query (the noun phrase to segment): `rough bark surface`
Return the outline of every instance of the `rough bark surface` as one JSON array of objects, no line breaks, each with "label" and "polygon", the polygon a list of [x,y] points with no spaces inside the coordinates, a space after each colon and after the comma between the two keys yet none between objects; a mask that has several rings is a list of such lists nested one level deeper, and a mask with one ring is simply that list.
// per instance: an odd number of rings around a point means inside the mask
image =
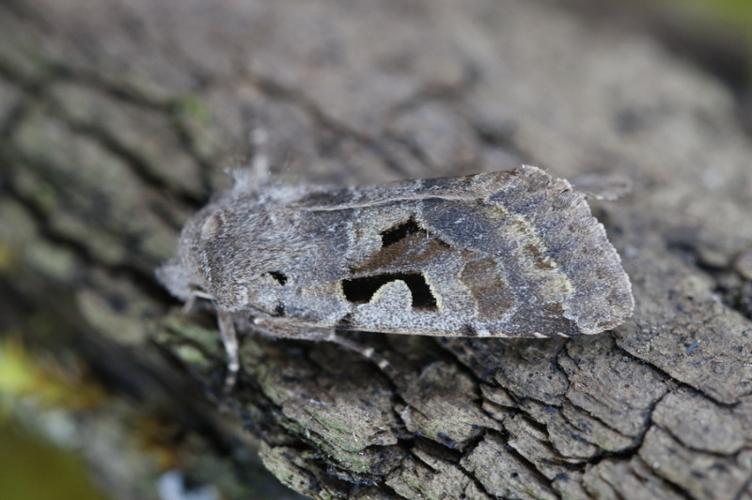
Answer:
[{"label": "rough bark surface", "polygon": [[[752,498],[752,143],[736,119],[734,97],[717,80],[672,55],[643,33],[614,29],[554,2],[398,0],[282,1],[37,0],[4,2],[0,8],[1,219],[3,312],[23,323],[25,311],[43,311],[51,330],[112,385],[168,407],[213,446],[211,471],[244,468],[244,436],[256,437],[264,465],[287,486],[318,498]],[[399,178],[461,174],[531,163],[560,176],[618,172],[634,180],[633,193],[618,202],[594,204],[631,277],[637,306],[633,320],[609,333],[569,340],[452,340],[360,335],[390,359],[400,375],[390,380],[369,363],[332,345],[243,338],[241,381],[230,399],[219,396],[225,361],[211,318],[185,316],[154,280],[153,269],[172,253],[182,221],[227,182],[222,168],[249,158],[249,132],[260,125],[270,133],[272,166],[278,174],[303,182],[373,183]],[[190,380],[200,381],[208,396],[180,397]],[[253,481],[239,472],[238,490]]]}]

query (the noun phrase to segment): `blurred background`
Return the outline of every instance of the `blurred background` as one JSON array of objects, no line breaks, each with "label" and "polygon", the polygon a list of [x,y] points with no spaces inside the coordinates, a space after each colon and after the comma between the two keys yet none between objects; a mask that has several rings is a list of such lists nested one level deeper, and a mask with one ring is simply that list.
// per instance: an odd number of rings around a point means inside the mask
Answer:
[{"label": "blurred background", "polygon": [[[742,129],[752,133],[752,2],[745,0],[586,1],[528,2],[540,5],[509,17],[524,25],[503,41],[509,54],[529,50],[533,55],[506,63],[504,52],[489,50],[488,59],[466,66],[457,55],[470,50],[498,26],[500,37],[511,30],[497,9],[483,21],[488,31],[475,35],[473,26],[453,25],[452,3],[442,2],[440,17],[422,2],[381,2],[368,8],[336,2],[281,2],[278,9],[250,0],[225,0],[212,2],[40,0],[0,2],[0,496],[1,500],[138,498],[193,499],[295,497],[267,473],[253,452],[256,443],[196,401],[190,415],[175,415],[176,401],[199,392],[181,377],[154,341],[151,323],[177,305],[152,278],[153,267],[171,254],[180,224],[217,189],[228,184],[222,169],[245,162],[253,152],[249,132],[260,125],[269,130],[275,167],[281,174],[335,182],[374,182],[421,173],[409,166],[420,153],[414,144],[436,145],[424,159],[440,174],[462,173],[527,160],[531,155],[546,164],[560,163],[561,175],[577,174],[575,164],[603,171],[612,158],[573,148],[563,152],[541,135],[529,149],[504,143],[509,126],[525,132],[526,125],[494,116],[518,116],[534,107],[514,104],[528,99],[524,85],[530,67],[545,51],[560,50],[565,63],[578,64],[578,43],[542,44],[538,56],[529,48],[550,37],[577,38],[585,47],[589,29],[645,53],[657,50],[664,63],[718,82],[708,93],[708,106],[730,106]],[[496,56],[504,77],[483,85],[512,97],[504,111],[470,108],[489,119],[473,126],[479,137],[467,137],[446,110],[428,107],[410,115],[412,95],[450,95],[489,73]],[[341,26],[343,40],[361,39],[376,52],[386,38],[418,45],[417,34],[390,22],[403,16],[389,10],[429,19],[437,32],[463,30],[461,50],[446,36],[445,43],[427,45],[419,61],[404,59],[394,50],[379,61],[384,67],[374,73],[370,51],[360,60],[335,43],[327,45],[327,32]],[[609,55],[582,54],[590,60],[584,79],[606,75],[598,99],[622,99],[616,73],[592,69]],[[644,84],[663,68],[638,56],[620,61],[623,71]],[[623,113],[620,127],[628,133],[664,110],[650,106],[647,97],[643,109]],[[554,81],[529,87],[545,96],[547,107],[565,106],[568,98]],[[646,184],[667,182],[660,169],[674,158],[634,167]],[[382,166],[377,143],[383,137],[394,138],[394,152]],[[371,16],[376,19],[374,31],[359,31],[353,19]],[[407,75],[431,75],[426,87],[416,87]],[[587,122],[563,126],[586,137]],[[678,83],[669,92],[692,94],[696,90]],[[406,140],[400,133],[418,128],[424,135]],[[312,128],[321,132],[317,145],[306,142]],[[681,143],[683,128],[675,123],[670,132]],[[549,121],[542,104],[536,120]],[[636,149],[645,139],[629,136]],[[710,174],[703,180],[711,187],[717,179]],[[359,100],[366,91],[377,98]],[[420,127],[425,120],[437,129]]]}]

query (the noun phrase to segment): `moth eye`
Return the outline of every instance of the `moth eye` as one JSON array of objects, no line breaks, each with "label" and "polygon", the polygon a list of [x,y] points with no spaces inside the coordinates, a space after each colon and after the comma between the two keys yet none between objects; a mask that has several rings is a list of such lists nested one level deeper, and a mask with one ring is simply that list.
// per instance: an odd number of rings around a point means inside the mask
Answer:
[{"label": "moth eye", "polygon": [[412,306],[414,309],[433,310],[437,310],[437,302],[423,274],[419,273],[390,273],[350,279],[341,282],[343,292],[347,300],[352,303],[358,304],[362,304],[370,302],[374,295],[382,286],[393,281],[400,280],[406,283],[412,295]]},{"label": "moth eye", "polygon": [[269,271],[268,274],[274,278],[279,284],[283,286],[287,283],[288,279],[287,275],[279,271]]}]

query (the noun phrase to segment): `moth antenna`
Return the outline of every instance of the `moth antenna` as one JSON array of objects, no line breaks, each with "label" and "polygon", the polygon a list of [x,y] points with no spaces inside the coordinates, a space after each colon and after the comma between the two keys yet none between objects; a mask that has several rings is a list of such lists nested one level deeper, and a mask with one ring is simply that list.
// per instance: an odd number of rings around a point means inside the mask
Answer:
[{"label": "moth antenna", "polygon": [[271,176],[270,167],[270,157],[268,149],[268,133],[265,128],[255,127],[250,134],[250,141],[253,149],[251,162],[250,166],[231,169],[230,174],[234,181],[233,192],[238,193],[246,193],[258,191],[260,187],[268,182]]},{"label": "moth antenna", "polygon": [[253,155],[251,169],[258,182],[261,183],[270,177],[268,146],[268,133],[265,128],[255,127],[251,133],[251,143],[253,147]]},{"label": "moth antenna", "polygon": [[280,172],[286,173],[289,169],[292,164],[292,160],[291,155],[289,150],[288,149],[285,153],[285,157],[281,168],[280,167]]},{"label": "moth antenna", "polygon": [[631,178],[617,174],[602,174],[592,173],[590,174],[585,174],[574,177],[570,181],[574,189],[582,193],[589,198],[599,200],[614,201],[630,194],[633,190],[634,184]]}]

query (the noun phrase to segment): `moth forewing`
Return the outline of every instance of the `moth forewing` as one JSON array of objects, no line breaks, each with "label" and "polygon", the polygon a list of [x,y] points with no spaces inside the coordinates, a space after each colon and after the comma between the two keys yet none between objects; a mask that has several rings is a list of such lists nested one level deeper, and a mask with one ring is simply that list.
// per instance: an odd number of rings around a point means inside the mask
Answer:
[{"label": "moth forewing", "polygon": [[198,214],[183,230],[177,260],[170,265],[179,267],[164,283],[176,296],[183,297],[190,284],[214,297],[218,311],[237,317],[255,316],[258,329],[269,335],[315,340],[332,340],[326,332],[340,329],[437,336],[540,337],[592,334],[615,327],[631,316],[633,305],[630,282],[602,225],[592,216],[587,201],[564,180],[555,179],[536,167],[524,166],[515,170],[444,179],[412,180],[374,187],[337,189],[271,184],[255,191],[231,190]]}]

